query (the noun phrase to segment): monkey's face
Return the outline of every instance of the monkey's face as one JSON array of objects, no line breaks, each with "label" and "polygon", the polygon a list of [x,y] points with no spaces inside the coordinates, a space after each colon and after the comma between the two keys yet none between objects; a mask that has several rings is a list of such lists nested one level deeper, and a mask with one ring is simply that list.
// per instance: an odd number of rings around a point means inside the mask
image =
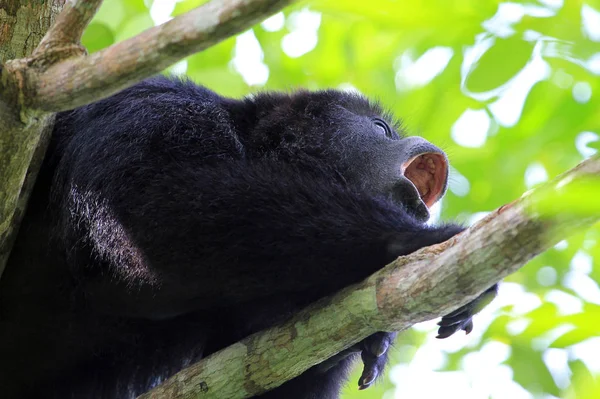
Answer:
[{"label": "monkey's face", "polygon": [[[360,118],[362,123],[348,126],[346,132],[352,132],[339,141],[344,144],[330,146],[330,154],[338,153],[338,169],[347,178],[348,183],[375,195],[390,196],[394,201],[403,204],[419,221],[426,222],[430,216],[429,209],[445,194],[448,177],[448,161],[443,151],[419,136],[403,137],[392,130],[392,138],[383,134],[382,119]],[[375,124],[375,129],[368,125]]]},{"label": "monkey's face", "polygon": [[361,95],[331,90],[318,92],[298,92],[290,96],[282,95],[271,112],[264,114],[257,126],[255,134],[261,137],[260,142],[263,149],[268,148],[267,154],[278,156],[282,161],[300,164],[304,169],[317,168],[325,164],[334,177],[353,189],[365,191],[372,195],[389,197],[401,204],[420,221],[425,222],[429,217],[429,208],[443,196],[447,187],[448,171],[447,157],[442,150],[420,137],[406,137],[400,125],[377,104],[369,101]]}]

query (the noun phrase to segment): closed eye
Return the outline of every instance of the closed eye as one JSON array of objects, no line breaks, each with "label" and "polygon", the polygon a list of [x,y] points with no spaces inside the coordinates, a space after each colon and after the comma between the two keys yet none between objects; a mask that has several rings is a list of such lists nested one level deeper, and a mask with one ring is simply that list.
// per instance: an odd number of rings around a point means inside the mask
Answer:
[{"label": "closed eye", "polygon": [[373,120],[373,121],[377,128],[381,130],[387,137],[392,138],[393,134],[391,129],[386,122],[381,119],[377,118]]}]

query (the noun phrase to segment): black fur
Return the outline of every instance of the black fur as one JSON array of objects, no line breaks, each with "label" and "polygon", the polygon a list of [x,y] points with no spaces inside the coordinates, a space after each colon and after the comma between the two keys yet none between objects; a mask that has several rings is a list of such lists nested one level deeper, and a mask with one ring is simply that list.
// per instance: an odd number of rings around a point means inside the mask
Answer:
[{"label": "black fur", "polygon": [[[58,115],[52,142],[4,276],[0,281],[0,395],[4,398],[134,398],[187,365],[264,328],[284,320],[309,303],[364,278],[397,257],[449,238],[463,229],[453,224],[430,228],[422,223],[422,206],[399,172],[399,162],[421,151],[438,149],[425,142],[384,135],[372,118],[388,119],[378,106],[357,95],[335,91],[262,94],[240,101],[227,99],[191,83],[159,77],[144,82],[100,102]],[[351,359],[343,355],[316,367],[262,398],[336,399]],[[392,334],[383,334],[354,348],[362,352],[367,374],[380,375]],[[448,322],[455,330],[468,326],[472,311]]]}]

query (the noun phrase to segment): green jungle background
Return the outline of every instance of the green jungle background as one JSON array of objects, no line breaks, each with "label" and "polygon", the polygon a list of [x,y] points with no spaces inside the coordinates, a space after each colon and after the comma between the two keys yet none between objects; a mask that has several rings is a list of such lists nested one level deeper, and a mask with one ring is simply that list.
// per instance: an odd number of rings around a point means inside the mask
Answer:
[{"label": "green jungle background", "polygon": [[[332,88],[355,90],[378,99],[402,120],[409,133],[422,135],[448,152],[452,167],[449,191],[433,219],[455,219],[468,224],[496,208],[517,198],[530,188],[570,168],[598,150],[600,127],[600,1],[538,0],[505,2],[492,0],[317,0],[300,2],[242,34],[175,65],[169,72],[184,75],[222,94],[237,97],[263,89]],[[377,385],[364,391],[357,391],[358,367],[345,390],[344,399],[390,398],[501,399],[557,398],[600,399],[600,313],[600,230],[597,226],[555,246],[506,280],[495,303],[475,318],[475,330],[471,335],[458,334],[446,340],[435,340],[435,321],[416,326],[398,338],[386,377]],[[84,35],[84,44],[91,53],[204,3],[198,0],[107,0]],[[598,209],[600,190],[591,190],[571,199],[573,209]]]}]

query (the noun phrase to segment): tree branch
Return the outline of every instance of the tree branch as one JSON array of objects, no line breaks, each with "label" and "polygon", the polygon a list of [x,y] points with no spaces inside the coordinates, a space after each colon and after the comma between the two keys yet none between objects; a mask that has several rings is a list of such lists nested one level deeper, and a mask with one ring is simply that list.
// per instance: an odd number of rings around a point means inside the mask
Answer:
[{"label": "tree branch", "polygon": [[422,249],[410,255],[400,258],[357,285],[348,287],[332,297],[323,299],[304,310],[284,324],[253,335],[187,368],[144,395],[139,399],[160,398],[245,398],[257,395],[277,386],[377,331],[401,331],[418,322],[440,317],[471,301],[490,286],[517,270],[536,255],[551,247],[570,234],[587,228],[600,219],[600,205],[594,205],[585,212],[573,209],[572,202],[564,200],[583,187],[589,189],[590,182],[597,192],[600,185],[600,156],[586,161],[554,180],[528,193],[521,198],[496,210],[464,232],[443,243]]},{"label": "tree branch", "polygon": [[55,22],[46,34],[34,52],[34,56],[49,51],[55,46],[76,45],[80,46],[80,42],[82,34],[102,3],[102,0],[68,0]]},{"label": "tree branch", "polygon": [[138,81],[162,71],[167,67],[187,56],[207,48],[229,37],[246,29],[295,0],[214,0],[198,8],[171,20],[162,25],[149,29],[137,36],[86,57],[75,58],[57,64],[38,76],[31,76],[30,86],[34,95],[28,96],[27,106],[48,111],[59,111],[74,108],[106,97],[133,84]]}]

